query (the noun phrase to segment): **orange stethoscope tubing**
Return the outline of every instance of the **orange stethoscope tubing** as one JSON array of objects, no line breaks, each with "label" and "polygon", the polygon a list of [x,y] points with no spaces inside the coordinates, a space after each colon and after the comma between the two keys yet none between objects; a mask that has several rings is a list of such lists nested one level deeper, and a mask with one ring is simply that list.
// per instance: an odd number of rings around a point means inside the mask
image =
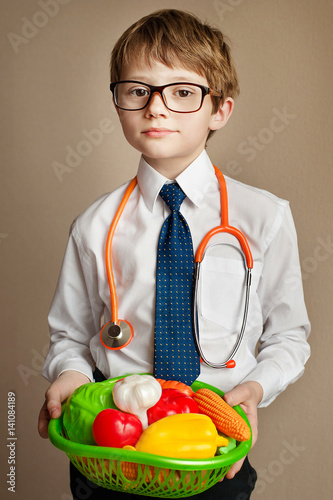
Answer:
[{"label": "orange stethoscope tubing", "polygon": [[[113,237],[120,218],[131,194],[137,184],[137,178],[135,177],[130,183],[127,188],[110,226],[107,238],[105,252],[105,258],[107,277],[110,291],[111,311],[111,321],[105,324],[101,330],[100,335],[100,339],[102,343],[107,349],[118,350],[128,345],[131,341],[134,335],[132,326],[126,321],[118,319],[118,304],[114,276],[112,266],[112,256],[111,256]],[[124,328],[127,333],[124,334]],[[123,335],[124,339],[121,338]]]},{"label": "orange stethoscope tubing", "polygon": [[231,234],[237,238],[241,246],[244,255],[246,259],[247,267],[251,269],[253,268],[253,259],[249,245],[243,233],[233,226],[229,226],[228,205],[228,198],[226,184],[224,176],[218,168],[214,166],[216,176],[219,182],[221,205],[221,225],[214,228],[207,233],[202,240],[197,250],[195,258],[195,262],[202,262],[204,252],[210,239],[215,235],[219,233],[224,232]]},{"label": "orange stethoscope tubing", "polygon": [[[221,171],[214,166],[216,176],[218,180],[220,188],[221,210],[221,225],[210,230],[203,238],[197,250],[195,258],[194,287],[193,310],[193,319],[194,339],[197,351],[202,361],[207,365],[213,368],[234,368],[236,364],[233,358],[238,350],[243,338],[246,326],[247,320],[251,281],[251,271],[253,267],[253,257],[248,243],[243,233],[236,228],[229,225],[228,208],[228,197],[225,179]],[[246,274],[245,285],[246,289],[243,319],[241,329],[232,351],[226,360],[221,363],[212,363],[206,358],[201,348],[199,337],[199,330],[197,305],[198,289],[200,274],[200,268],[208,244],[211,238],[220,233],[227,233],[236,237],[240,245],[246,268]]]},{"label": "orange stethoscope tubing", "polygon": [[114,323],[118,323],[118,306],[116,290],[115,283],[112,266],[111,255],[112,246],[113,238],[117,225],[125,207],[129,198],[137,183],[137,178],[135,177],[130,183],[127,188],[115,215],[110,228],[107,239],[105,253],[106,268],[108,281],[110,290],[111,308],[111,321]]}]

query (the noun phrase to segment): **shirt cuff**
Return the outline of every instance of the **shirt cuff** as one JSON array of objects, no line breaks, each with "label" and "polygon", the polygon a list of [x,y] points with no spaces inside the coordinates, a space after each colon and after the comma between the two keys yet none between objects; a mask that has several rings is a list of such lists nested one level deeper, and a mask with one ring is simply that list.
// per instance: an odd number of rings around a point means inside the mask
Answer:
[{"label": "shirt cuff", "polygon": [[95,379],[91,376],[90,376],[85,372],[81,370],[69,368],[70,369],[64,369],[58,376],[58,377],[63,373],[67,371],[75,371],[84,375],[89,379],[89,382],[93,382],[94,380]]},{"label": "shirt cuff", "polygon": [[[242,383],[252,381],[258,382],[262,386],[263,390],[263,396],[259,404],[258,403],[258,408],[267,406],[272,403],[275,399],[284,389],[281,377],[281,369],[270,362],[261,361],[257,366],[246,378],[242,380]],[[299,378],[302,374],[301,372],[297,378]]]},{"label": "shirt cuff", "polygon": [[88,377],[91,382],[94,381],[93,370],[91,366],[87,363],[82,362],[78,361],[72,361],[70,365],[65,362],[61,362],[54,367],[50,366],[46,369],[45,367],[42,371],[42,375],[51,383],[55,381],[60,375],[66,371],[70,371],[71,370],[79,372]]}]

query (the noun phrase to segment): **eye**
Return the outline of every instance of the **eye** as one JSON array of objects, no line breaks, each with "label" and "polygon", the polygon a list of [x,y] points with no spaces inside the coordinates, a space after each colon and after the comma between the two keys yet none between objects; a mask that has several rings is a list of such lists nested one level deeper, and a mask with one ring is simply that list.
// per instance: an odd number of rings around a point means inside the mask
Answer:
[{"label": "eye", "polygon": [[178,97],[182,98],[186,98],[190,97],[193,93],[191,90],[187,89],[179,89],[175,91],[175,95]]},{"label": "eye", "polygon": [[201,96],[201,89],[198,87],[189,83],[184,83],[182,84],[175,84],[174,86],[170,86],[168,91],[173,99],[182,100],[189,100],[196,99]]},{"label": "eye", "polygon": [[131,89],[130,88],[129,94],[134,97],[138,97],[140,98],[148,96],[150,92],[149,91],[148,89],[140,87],[137,88]]}]

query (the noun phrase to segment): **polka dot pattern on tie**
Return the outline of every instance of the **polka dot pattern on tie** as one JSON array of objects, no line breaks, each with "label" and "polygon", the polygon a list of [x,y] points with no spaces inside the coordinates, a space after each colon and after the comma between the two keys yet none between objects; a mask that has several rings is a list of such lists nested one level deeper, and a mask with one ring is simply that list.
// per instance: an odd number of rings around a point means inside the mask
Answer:
[{"label": "polka dot pattern on tie", "polygon": [[197,378],[200,372],[200,362],[193,340],[192,310],[194,261],[192,240],[190,230],[185,219],[179,210],[185,195],[177,183],[172,184],[165,184],[160,192],[161,197],[170,209],[171,213],[164,222],[160,234],[158,246],[156,277],[155,345],[154,368],[154,375],[158,378],[177,380],[190,384]]}]

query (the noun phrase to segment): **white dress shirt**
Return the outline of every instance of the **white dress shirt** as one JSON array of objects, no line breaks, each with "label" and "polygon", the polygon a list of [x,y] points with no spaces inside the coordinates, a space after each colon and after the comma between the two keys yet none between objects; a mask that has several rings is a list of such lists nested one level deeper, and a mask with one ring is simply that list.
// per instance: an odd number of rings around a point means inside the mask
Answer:
[{"label": "white dress shirt", "polygon": [[[114,351],[105,348],[100,341],[101,319],[106,322],[111,320],[110,295],[105,266],[105,246],[109,227],[125,191],[127,184],[101,197],[74,221],[49,317],[51,343],[42,374],[52,383],[64,370],[75,370],[83,373],[93,380],[93,371],[95,364],[107,378],[133,373],[153,373],[156,253],[159,235],[163,222],[170,212],[158,193],[167,180],[141,158],[137,174],[138,182],[122,214],[114,236],[112,251],[112,261],[117,293],[119,318],[129,321],[134,331],[133,341],[125,348]],[[201,373],[199,379],[227,391],[242,382],[252,380],[262,384],[264,394],[260,406],[266,406],[291,383],[302,375],[310,350],[307,340],[310,327],[304,302],[296,234],[288,202],[262,190],[248,186],[226,177],[229,205],[229,223],[242,231],[248,240],[254,260],[248,318],[245,334],[235,359],[236,368],[215,369],[201,363]],[[227,236],[215,236],[203,261],[199,295],[199,313],[200,339],[206,358],[213,362],[222,362],[228,357],[236,341],[243,315],[244,287],[244,264],[235,239]],[[176,180],[187,196],[180,209],[190,227],[195,252],[205,234],[212,228],[220,224],[220,195],[218,182],[208,155],[204,151]],[[213,245],[218,242],[228,243],[221,245]]]}]

